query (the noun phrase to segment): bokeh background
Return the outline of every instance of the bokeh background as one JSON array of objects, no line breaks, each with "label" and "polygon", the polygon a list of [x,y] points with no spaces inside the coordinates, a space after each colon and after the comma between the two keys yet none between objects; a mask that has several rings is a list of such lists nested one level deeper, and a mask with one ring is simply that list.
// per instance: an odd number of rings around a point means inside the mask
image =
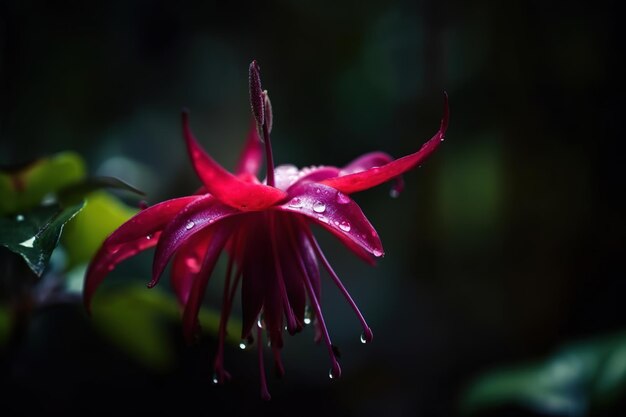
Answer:
[{"label": "bokeh background", "polygon": [[[5,352],[0,379],[0,414],[9,416],[88,413],[234,415],[336,415],[347,416],[456,415],[462,393],[474,378],[495,367],[546,358],[564,344],[626,329],[624,258],[623,94],[622,24],[613,2],[549,2],[349,1],[169,2],[165,1],[47,2],[1,0],[0,5],[0,165],[13,164],[71,149],[84,157],[92,174],[116,176],[147,192],[149,203],[193,192],[199,185],[186,158],[178,114],[183,106],[191,110],[193,128],[205,148],[226,167],[233,168],[250,121],[246,74],[250,60],[257,59],[274,108],[273,146],[276,163],[343,165],[362,153],[380,149],[398,157],[414,151],[438,129],[444,88],[450,96],[451,120],[446,141],[424,165],[406,175],[406,192],[392,200],[386,184],[355,197],[379,232],[387,254],[374,269],[363,264],[337,243],[318,232],[329,258],[369,320],[376,338],[372,344],[361,345],[359,323],[328,279],[323,289],[323,302],[331,332],[342,353],[343,379],[330,382],[324,348],[313,344],[311,328],[285,342],[286,375],[281,381],[270,376],[271,403],[259,400],[255,353],[228,347],[225,358],[234,382],[218,388],[210,383],[215,340],[208,334],[197,346],[185,347],[177,322],[171,327],[173,366],[155,370],[140,363],[96,332],[80,306],[64,305],[37,310],[19,347]],[[151,257],[147,254],[113,274],[110,285],[148,282]],[[207,306],[219,307],[221,277],[217,273],[209,288]],[[542,415],[542,411],[510,406],[499,415]],[[626,404],[622,399],[599,415],[624,415]]]}]

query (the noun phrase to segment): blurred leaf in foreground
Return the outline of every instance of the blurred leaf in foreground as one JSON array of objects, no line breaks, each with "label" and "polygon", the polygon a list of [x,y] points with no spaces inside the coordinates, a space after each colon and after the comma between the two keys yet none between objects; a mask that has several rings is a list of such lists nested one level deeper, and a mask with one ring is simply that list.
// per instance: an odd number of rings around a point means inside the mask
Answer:
[{"label": "blurred leaf in foreground", "polygon": [[[113,343],[140,363],[153,369],[162,370],[170,368],[173,364],[174,356],[174,344],[176,340],[172,336],[167,325],[180,321],[180,309],[177,301],[173,295],[157,290],[148,290],[143,286],[131,286],[119,291],[103,293],[97,297],[93,305],[93,320],[96,327]],[[219,326],[219,313],[203,308],[200,313],[200,320],[203,330],[216,334]],[[228,328],[228,340],[234,345],[239,343],[240,323],[230,321]]]},{"label": "blurred leaf in foreground", "polygon": [[119,226],[137,213],[138,209],[129,207],[107,192],[97,191],[88,195],[86,207],[68,224],[62,238],[62,243],[66,250],[68,264],[66,269],[70,269],[80,264],[88,262],[98,249],[104,240]]},{"label": "blurred leaf in foreground", "polygon": [[84,162],[78,154],[71,152],[63,152],[50,157],[42,158],[21,166],[0,168],[0,215],[11,214],[17,214],[22,211],[28,210],[39,205],[46,196],[56,192],[67,185],[75,183],[84,178],[86,172]]},{"label": "blurred leaf in foreground", "polygon": [[22,256],[34,273],[40,277],[47,265],[51,255],[58,243],[65,224],[75,216],[84,207],[84,201],[75,205],[64,208],[58,205],[43,206],[37,207],[25,214],[20,214],[10,217],[0,217],[0,244],[12,251]]},{"label": "blurred leaf in foreground", "polygon": [[509,405],[520,405],[544,413],[565,416],[585,416],[589,411],[609,406],[626,391],[626,332],[591,340],[567,345],[545,361],[526,365],[493,371],[480,377],[472,383],[462,397],[461,408],[467,415],[481,410]]}]

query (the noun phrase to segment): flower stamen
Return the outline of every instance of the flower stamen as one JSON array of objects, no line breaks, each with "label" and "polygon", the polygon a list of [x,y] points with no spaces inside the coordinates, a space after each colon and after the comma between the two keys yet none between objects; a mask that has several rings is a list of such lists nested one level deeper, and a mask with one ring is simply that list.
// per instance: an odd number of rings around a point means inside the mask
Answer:
[{"label": "flower stamen", "polygon": [[[223,384],[225,380],[230,379],[230,376],[224,368],[224,345],[226,333],[226,327],[231,311],[232,301],[229,297],[230,292],[233,267],[234,261],[234,257],[230,256],[228,262],[224,287],[222,310],[220,317],[220,320],[218,334],[218,343],[217,352],[214,361],[214,370],[219,384]],[[241,274],[239,267],[234,275],[235,279],[233,283],[233,289],[235,289],[238,283],[238,278]]]},{"label": "flower stamen", "polygon": [[276,276],[283,303],[283,307],[287,321],[287,330],[292,335],[301,329],[296,319],[291,305],[288,296],[284,279],[284,275],[282,269],[278,252],[278,247],[276,233],[276,217],[270,214],[270,224],[271,242],[275,268]]},{"label": "flower stamen", "polygon": [[261,398],[267,401],[271,399],[271,395],[269,393],[266,376],[264,361],[263,349],[262,336],[262,328],[257,325],[257,344],[258,354],[259,368],[261,387]]},{"label": "flower stamen", "polygon": [[[313,307],[316,317],[316,323],[328,350],[331,363],[331,368],[329,372],[329,377],[332,379],[341,377],[341,367],[337,361],[332,342],[322,314],[321,306],[315,293],[315,291],[308,272],[304,264],[304,261],[301,254],[297,254],[297,263],[304,279],[303,280],[309,294],[309,298]],[[289,230],[289,235],[294,246],[297,247],[295,238],[291,230]]]},{"label": "flower stamen", "polygon": [[308,239],[312,245],[317,256],[320,260],[336,285],[344,296],[360,321],[363,328],[363,332],[360,340],[364,343],[370,343],[373,339],[373,333],[366,321],[360,310],[338,276],[335,272],[325,256],[311,232],[308,228],[304,228]]}]

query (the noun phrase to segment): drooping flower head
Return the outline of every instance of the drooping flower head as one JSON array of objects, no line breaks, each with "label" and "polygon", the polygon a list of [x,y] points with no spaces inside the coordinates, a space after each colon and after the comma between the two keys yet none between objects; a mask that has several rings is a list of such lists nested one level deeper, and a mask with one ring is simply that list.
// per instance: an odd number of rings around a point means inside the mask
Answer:
[{"label": "drooping flower head", "polygon": [[[306,324],[312,323],[315,329],[315,340],[325,344],[330,358],[330,378],[338,378],[341,371],[321,307],[320,263],[351,306],[363,328],[361,339],[364,343],[371,341],[374,335],[357,306],[321,250],[311,230],[311,225],[316,224],[331,233],[360,258],[372,264],[384,253],[378,234],[350,195],[389,181],[394,181],[393,194],[402,191],[403,183],[400,175],[419,164],[436,149],[444,137],[448,122],[448,106],[445,94],[444,116],[438,132],[415,153],[395,160],[384,152],[374,152],[363,155],[342,168],[327,166],[298,169],[291,165],[274,166],[270,138],[273,120],[272,110],[267,91],[262,89],[258,64],[253,60],[249,70],[250,100],[254,121],[235,173],[231,174],[204,152],[190,130],[188,112],[182,113],[183,135],[192,164],[203,185],[197,194],[165,201],[145,209],[121,226],[107,238],[89,266],[85,280],[84,301],[88,310],[96,288],[117,264],[141,251],[156,246],[150,287],[156,285],[167,264],[172,261],[171,284],[183,309],[183,327],[185,336],[190,342],[198,332],[198,313],[207,285],[220,254],[226,252],[228,260],[218,338],[218,348],[214,363],[214,382],[221,383],[230,377],[223,365],[226,326],[237,290],[241,286],[243,326],[241,335],[244,345],[257,340],[262,397],[269,399],[263,360],[263,332],[268,336],[278,375],[282,375],[284,370],[280,355],[285,330],[292,335],[302,330]],[[257,177],[263,158],[265,153],[267,177],[263,183]]]}]

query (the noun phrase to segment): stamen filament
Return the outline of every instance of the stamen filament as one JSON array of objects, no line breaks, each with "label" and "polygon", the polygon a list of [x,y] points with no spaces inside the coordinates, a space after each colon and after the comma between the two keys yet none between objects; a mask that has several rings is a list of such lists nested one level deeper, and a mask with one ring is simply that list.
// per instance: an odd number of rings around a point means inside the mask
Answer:
[{"label": "stamen filament", "polygon": [[261,386],[261,398],[266,401],[271,399],[271,395],[269,394],[266,377],[264,361],[263,354],[262,331],[261,327],[257,326],[257,341],[258,355],[259,367]]},{"label": "stamen filament", "polygon": [[284,376],[285,372],[280,353],[280,349],[274,346],[272,346],[273,356],[274,356],[275,368],[276,376],[280,378],[280,377]]},{"label": "stamen filament", "polygon": [[278,254],[278,248],[275,223],[277,219],[269,212],[270,231],[271,235],[271,242],[275,268],[278,283],[283,303],[283,307],[287,321],[288,330],[290,334],[294,334],[298,330],[299,326],[294,314],[293,309],[290,304],[283,275],[279,257]]},{"label": "stamen filament", "polygon": [[217,381],[220,385],[224,382],[225,372],[223,364],[224,343],[226,332],[226,325],[230,312],[230,304],[228,299],[228,295],[230,292],[230,284],[232,273],[232,269],[234,258],[230,256],[228,262],[224,287],[223,301],[218,333],[218,343],[217,352],[214,361],[214,369],[217,377]]},{"label": "stamen filament", "polygon": [[308,239],[312,245],[317,256],[321,261],[327,271],[357,316],[363,328],[362,342],[366,343],[372,342],[373,337],[373,333],[366,321],[360,310],[343,284],[340,279],[331,266],[309,228],[304,228]]},{"label": "stamen filament", "polygon": [[[341,369],[339,363],[337,362],[331,339],[322,314],[321,306],[317,297],[310,278],[303,261],[302,256],[298,253],[298,265],[304,278],[304,283],[307,288],[311,302],[315,311],[316,316],[323,338],[328,350],[331,361],[332,368],[329,374],[330,378],[339,378],[341,375]],[[289,234],[295,247],[297,247],[296,243],[297,243],[292,229],[290,227]]]}]

